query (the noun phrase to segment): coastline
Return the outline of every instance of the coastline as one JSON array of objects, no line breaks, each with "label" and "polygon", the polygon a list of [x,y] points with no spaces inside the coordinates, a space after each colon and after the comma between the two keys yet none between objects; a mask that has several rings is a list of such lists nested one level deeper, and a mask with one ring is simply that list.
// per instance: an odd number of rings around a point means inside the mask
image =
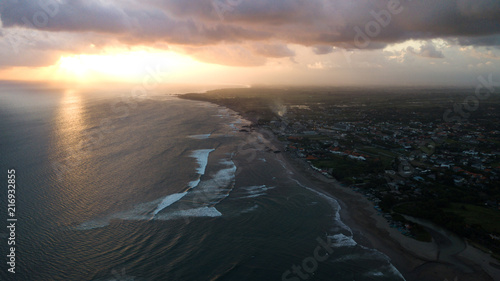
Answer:
[{"label": "coastline", "polygon": [[[280,160],[286,164],[288,169],[292,171],[299,181],[318,192],[337,200],[341,207],[340,215],[343,222],[352,229],[355,241],[366,247],[375,249],[388,256],[392,263],[407,281],[420,280],[440,281],[449,280],[495,280],[496,273],[500,274],[500,270],[489,264],[496,261],[485,253],[473,247],[466,243],[464,249],[450,256],[458,260],[457,264],[439,260],[440,249],[435,241],[427,243],[418,241],[400,234],[397,230],[391,228],[387,222],[374,208],[374,204],[361,194],[347,187],[342,186],[337,180],[326,178],[310,168],[305,161],[294,157],[286,152],[274,154]],[[254,124],[255,131],[265,138],[277,150],[283,151],[284,145],[270,130]],[[225,104],[210,100],[203,100],[235,111],[243,118],[255,124],[257,118],[250,113],[243,113]],[[465,267],[455,266],[459,264],[465,265]],[[179,95],[180,98],[191,99]],[[474,257],[474,261],[467,258]]]},{"label": "coastline", "polygon": [[437,260],[438,250],[434,242],[427,243],[418,241],[401,234],[396,230],[390,227],[386,220],[373,208],[374,204],[361,194],[349,188],[343,186],[335,180],[330,180],[307,167],[305,162],[299,159],[295,159],[286,154],[280,154],[283,159],[300,179],[299,180],[317,191],[332,197],[340,203],[341,209],[340,214],[342,221],[352,229],[355,241],[364,246],[378,250],[388,256],[393,264],[407,281],[420,280],[434,280],[438,281],[451,280],[495,280],[482,269],[472,261],[464,260],[468,255],[463,253],[471,251],[476,254],[475,258],[483,258],[487,255],[469,245],[457,255],[462,257],[460,261],[468,266],[469,272],[464,272],[452,264]]}]

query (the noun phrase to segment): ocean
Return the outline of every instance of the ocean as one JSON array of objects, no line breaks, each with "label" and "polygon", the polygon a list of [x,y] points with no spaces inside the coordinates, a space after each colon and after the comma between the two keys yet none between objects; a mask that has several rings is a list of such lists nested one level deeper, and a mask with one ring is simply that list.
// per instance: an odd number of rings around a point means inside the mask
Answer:
[{"label": "ocean", "polygon": [[[231,110],[208,103],[180,99],[173,94],[206,90],[199,87],[167,88],[140,96],[127,96],[130,90],[101,88],[97,89],[76,89],[39,84],[1,83],[0,88],[0,172],[1,176],[0,217],[3,222],[0,232],[0,280],[328,280],[405,280],[384,254],[358,244],[352,237],[352,231],[339,217],[340,206],[335,199],[317,192],[297,180],[275,154],[268,151],[266,140],[260,134],[242,131],[249,123]],[[15,169],[16,181],[15,274],[8,271],[9,238],[11,234],[7,228],[7,176],[10,169]]]}]

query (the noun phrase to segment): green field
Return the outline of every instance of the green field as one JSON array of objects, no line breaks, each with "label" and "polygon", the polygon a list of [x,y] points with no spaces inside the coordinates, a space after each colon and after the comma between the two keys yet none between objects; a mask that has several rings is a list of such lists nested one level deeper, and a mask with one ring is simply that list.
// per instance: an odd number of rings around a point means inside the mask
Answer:
[{"label": "green field", "polygon": [[474,205],[466,204],[452,203],[449,208],[444,208],[445,211],[454,213],[464,218],[466,223],[470,225],[474,225],[475,224],[480,225],[483,229],[489,233],[493,233],[500,234],[500,211],[489,208]]},{"label": "green field", "polygon": [[370,146],[365,146],[363,147],[358,149],[359,152],[378,156],[382,162],[384,166],[388,168],[389,166],[392,162],[398,155],[398,154],[388,150]]}]

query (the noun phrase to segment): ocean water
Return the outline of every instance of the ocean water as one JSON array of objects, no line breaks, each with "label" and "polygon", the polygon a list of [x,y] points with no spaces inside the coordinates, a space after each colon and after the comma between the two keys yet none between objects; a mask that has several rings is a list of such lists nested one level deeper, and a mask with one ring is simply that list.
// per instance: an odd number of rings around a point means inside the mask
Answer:
[{"label": "ocean water", "polygon": [[[384,254],[357,244],[352,238],[352,232],[339,218],[340,207],[335,199],[316,192],[295,179],[293,173],[285,170],[274,154],[265,152],[261,137],[238,131],[248,122],[229,110],[212,104],[179,99],[171,94],[178,91],[169,88],[137,98],[123,97],[123,91],[103,88],[82,90],[35,84],[4,83],[0,85],[0,159],[1,187],[6,192],[0,192],[0,217],[3,221],[0,233],[0,280],[310,280],[405,280]],[[7,273],[7,169],[16,169],[16,274]]]}]

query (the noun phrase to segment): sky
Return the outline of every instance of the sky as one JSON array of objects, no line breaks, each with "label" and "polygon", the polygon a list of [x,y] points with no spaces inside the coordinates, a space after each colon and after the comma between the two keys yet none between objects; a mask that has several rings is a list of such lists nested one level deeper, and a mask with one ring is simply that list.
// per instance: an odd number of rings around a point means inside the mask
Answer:
[{"label": "sky", "polygon": [[499,76],[500,70],[500,0],[140,0],[0,0],[0,80],[28,80],[81,83],[158,81],[164,83],[232,84],[244,85],[266,84],[334,85],[470,86],[478,84],[478,77]]}]

